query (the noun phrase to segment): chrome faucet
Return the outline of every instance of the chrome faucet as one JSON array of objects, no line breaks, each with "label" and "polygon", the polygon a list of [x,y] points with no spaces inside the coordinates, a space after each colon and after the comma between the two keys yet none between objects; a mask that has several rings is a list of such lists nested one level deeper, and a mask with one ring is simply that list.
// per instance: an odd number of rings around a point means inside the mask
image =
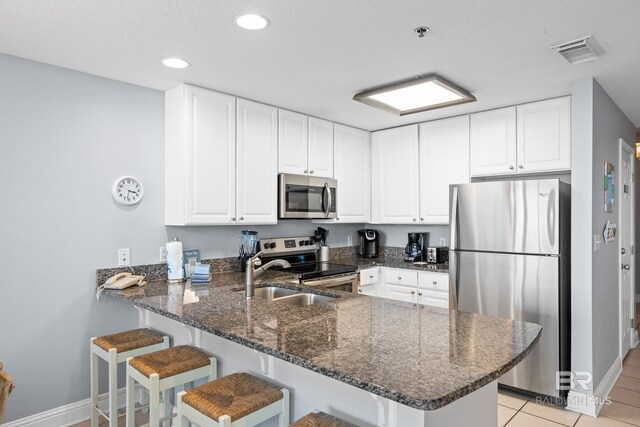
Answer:
[{"label": "chrome faucet", "polygon": [[264,265],[260,265],[260,261],[259,256],[264,252],[260,251],[252,257],[247,259],[246,263],[245,280],[245,293],[247,299],[253,299],[255,295],[255,279],[261,275],[267,270],[272,267],[279,267],[286,268],[291,267],[290,263],[282,259],[273,260]]}]

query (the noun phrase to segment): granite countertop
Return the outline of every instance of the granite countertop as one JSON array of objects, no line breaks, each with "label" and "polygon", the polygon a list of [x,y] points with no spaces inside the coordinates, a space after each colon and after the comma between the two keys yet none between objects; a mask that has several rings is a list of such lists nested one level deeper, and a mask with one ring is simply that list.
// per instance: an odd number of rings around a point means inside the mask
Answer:
[{"label": "granite countertop", "polygon": [[[513,321],[391,300],[335,291],[313,291],[319,293],[339,295],[335,302],[310,306],[298,306],[258,298],[248,302],[238,290],[243,288],[243,273],[216,273],[210,286],[191,286],[189,282],[171,285],[163,280],[150,282],[142,288],[134,287],[120,291],[106,290],[103,295],[120,299],[156,313],[257,350],[367,391],[420,410],[432,410],[442,407],[491,382],[509,370],[527,355],[539,338],[542,328],[536,324]],[[259,278],[267,283],[276,275],[282,281],[284,276],[278,272],[265,274]],[[301,288],[297,285],[281,283],[282,287]]]}]

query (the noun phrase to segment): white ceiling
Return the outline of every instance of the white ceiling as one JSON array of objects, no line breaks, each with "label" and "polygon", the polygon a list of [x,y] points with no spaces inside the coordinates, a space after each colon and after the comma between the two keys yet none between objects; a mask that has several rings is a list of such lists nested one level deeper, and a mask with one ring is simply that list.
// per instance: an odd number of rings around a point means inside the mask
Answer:
[{"label": "white ceiling", "polygon": [[[237,0],[1,0],[0,5],[0,52],[163,90],[187,82],[366,129],[373,130],[569,94],[572,79],[593,75],[638,128],[640,119],[640,0],[293,0],[281,1]],[[355,92],[433,71],[474,93],[479,102],[400,118],[352,100]],[[572,66],[548,46],[592,34],[607,53],[598,60]],[[252,11],[269,17],[272,26],[257,33],[240,29],[233,23],[236,15]],[[175,56],[189,60],[193,66],[185,70],[171,70],[161,66],[160,59]],[[417,38],[412,29],[425,24],[432,30],[425,38]]]}]

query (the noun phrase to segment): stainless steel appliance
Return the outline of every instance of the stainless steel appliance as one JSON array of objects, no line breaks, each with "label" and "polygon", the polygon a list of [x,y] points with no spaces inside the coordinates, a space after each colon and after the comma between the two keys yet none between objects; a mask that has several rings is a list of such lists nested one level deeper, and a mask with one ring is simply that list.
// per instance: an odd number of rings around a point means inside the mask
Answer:
[{"label": "stainless steel appliance", "polygon": [[313,177],[301,175],[283,174],[279,174],[279,218],[286,219],[316,219],[337,218],[336,203],[337,183],[336,179]]},{"label": "stainless steel appliance", "polygon": [[493,316],[537,323],[543,326],[543,333],[539,342],[530,355],[499,380],[500,384],[558,398],[565,395],[556,389],[556,371],[570,371],[570,186],[555,179],[473,183],[450,186],[450,220],[451,244],[449,256],[450,286],[450,303],[452,308]]},{"label": "stainless steel appliance", "polygon": [[426,261],[429,263],[444,263],[448,262],[449,258],[449,248],[441,247],[427,247],[425,253],[426,251]]},{"label": "stainless steel appliance", "polygon": [[369,229],[358,229],[359,242],[357,252],[358,255],[363,258],[378,258],[380,234],[377,230]]},{"label": "stainless steel appliance", "polygon": [[242,230],[239,239],[238,237],[239,245],[239,259],[241,263],[243,272],[245,271],[246,265],[246,261],[252,257],[257,253],[259,243],[258,232],[250,230]]},{"label": "stainless steel appliance", "polygon": [[292,265],[288,268],[282,268],[281,271],[286,271],[300,275],[300,279],[296,282],[308,286],[315,286],[327,289],[338,290],[357,293],[357,266],[318,261],[318,250],[313,237],[292,237],[268,239],[261,239],[260,243],[262,252],[261,262],[268,262],[275,259],[283,259]]},{"label": "stainless steel appliance", "polygon": [[428,241],[428,237],[429,233],[408,233],[408,242],[405,247],[405,251],[404,261],[411,262],[422,262],[424,257],[424,250]]}]

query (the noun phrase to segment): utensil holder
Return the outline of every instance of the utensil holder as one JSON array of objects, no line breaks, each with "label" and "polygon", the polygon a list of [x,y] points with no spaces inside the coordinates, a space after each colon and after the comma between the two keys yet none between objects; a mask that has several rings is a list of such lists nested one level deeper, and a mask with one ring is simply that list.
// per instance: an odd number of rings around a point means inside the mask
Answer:
[{"label": "utensil holder", "polygon": [[319,255],[318,255],[320,263],[321,262],[329,262],[329,247],[327,246],[321,246],[319,250]]}]

